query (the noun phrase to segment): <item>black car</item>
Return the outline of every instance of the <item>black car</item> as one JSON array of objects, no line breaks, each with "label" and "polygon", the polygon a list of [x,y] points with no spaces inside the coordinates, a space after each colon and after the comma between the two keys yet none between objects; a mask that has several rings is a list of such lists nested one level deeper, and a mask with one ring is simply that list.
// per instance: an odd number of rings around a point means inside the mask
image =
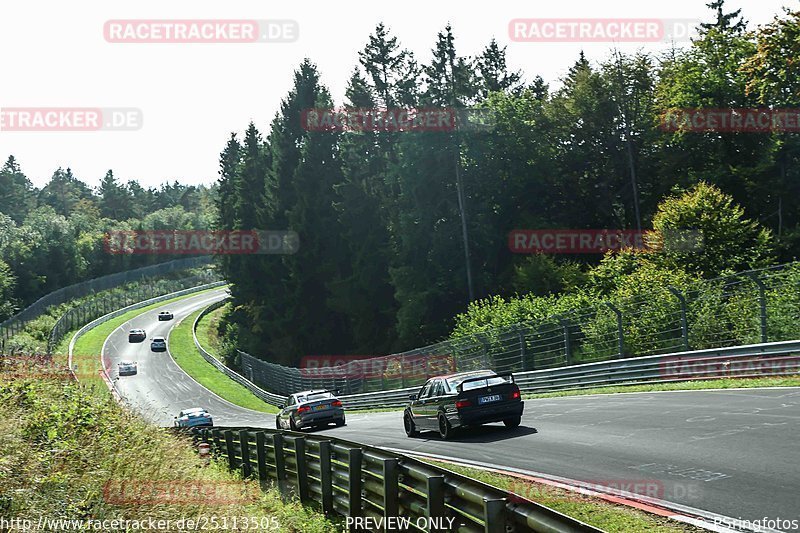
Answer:
[{"label": "black car", "polygon": [[515,384],[512,373],[498,374],[490,370],[481,370],[431,378],[424,384],[419,393],[410,396],[411,403],[404,410],[404,425],[406,433],[409,437],[414,437],[424,430],[438,431],[443,440],[451,437],[454,429],[464,427],[502,421],[506,427],[513,428],[519,426],[524,407],[518,386]]},{"label": "black car", "polygon": [[143,342],[147,337],[145,330],[141,329],[130,329],[128,338],[129,342],[134,343]]},{"label": "black car", "polygon": [[161,321],[168,321],[173,319],[174,317],[173,313],[168,311],[163,311],[158,314],[158,320]]},{"label": "black car", "polygon": [[336,397],[333,391],[323,390],[298,392],[288,397],[286,405],[278,406],[281,410],[276,417],[276,428],[298,430],[302,428],[327,426],[330,422],[342,427],[346,423],[345,414],[342,402]]}]

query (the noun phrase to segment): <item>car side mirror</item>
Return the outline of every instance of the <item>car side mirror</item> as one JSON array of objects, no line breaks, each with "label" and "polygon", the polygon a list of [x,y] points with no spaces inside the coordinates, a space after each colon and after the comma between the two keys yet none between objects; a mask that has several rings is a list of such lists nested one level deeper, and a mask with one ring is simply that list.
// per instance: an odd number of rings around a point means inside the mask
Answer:
[{"label": "car side mirror", "polygon": [[417,400],[417,395],[415,394],[411,394],[413,395],[409,395],[409,400],[413,401]]},{"label": "car side mirror", "polygon": [[283,404],[278,404],[278,406],[276,406],[280,409],[284,409],[285,407],[285,405]]}]

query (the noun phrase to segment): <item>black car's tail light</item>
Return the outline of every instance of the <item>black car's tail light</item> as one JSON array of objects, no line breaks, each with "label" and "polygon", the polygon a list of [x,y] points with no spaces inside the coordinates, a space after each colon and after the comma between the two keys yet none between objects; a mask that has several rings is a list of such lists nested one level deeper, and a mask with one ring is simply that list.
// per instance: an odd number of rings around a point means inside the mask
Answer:
[{"label": "black car's tail light", "polygon": [[310,411],[312,409],[308,406],[302,406],[297,409],[298,414],[299,413],[302,413]]},{"label": "black car's tail light", "polygon": [[471,401],[466,399],[464,400],[457,400],[455,404],[456,409],[461,409],[472,405]]},{"label": "black car's tail light", "polygon": [[512,400],[516,399],[520,399],[520,391],[518,390],[514,390],[516,391],[512,392],[511,397]]},{"label": "black car's tail light", "polygon": [[340,400],[336,400],[331,403],[332,408],[333,407],[342,407],[343,404],[342,403]]}]

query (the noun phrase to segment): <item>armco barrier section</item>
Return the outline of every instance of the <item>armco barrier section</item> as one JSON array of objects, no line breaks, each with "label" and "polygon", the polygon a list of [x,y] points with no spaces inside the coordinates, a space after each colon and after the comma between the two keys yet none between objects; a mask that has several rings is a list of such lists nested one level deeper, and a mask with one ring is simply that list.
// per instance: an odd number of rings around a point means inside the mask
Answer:
[{"label": "armco barrier section", "polygon": [[326,368],[326,361],[336,357],[320,357],[316,362],[323,368],[314,368],[314,357],[305,357],[304,368],[294,368],[277,364],[240,352],[241,373],[266,390],[282,395],[311,388],[337,388],[347,395],[420,386],[429,376],[485,368],[514,373],[571,367],[581,364],[755,344],[800,339],[800,262],[770,268],[690,283],[680,288],[656,285],[637,297],[598,301],[593,299],[573,311],[506,326],[475,331],[432,345],[392,355],[360,359],[343,356]]},{"label": "armco barrier section", "polygon": [[110,289],[128,283],[146,278],[159,276],[176,271],[202,267],[211,264],[212,256],[202,256],[184,259],[180,259],[116,273],[74,284],[54,291],[44,296],[23,310],[0,324],[0,339],[6,340],[23,329],[25,324],[41,315],[47,308],[97,292]]},{"label": "armco barrier section", "polygon": [[129,312],[129,311],[145,307],[163,301],[209,289],[225,286],[228,282],[222,281],[212,283],[198,286],[167,294],[139,302],[133,304],[116,310],[92,321],[80,328],[73,336],[70,341],[68,351],[68,363],[70,370],[74,372],[72,358],[75,345],[78,339],[87,332],[100,324]]},{"label": "armco barrier section", "polygon": [[[542,393],[590,388],[599,388],[618,385],[637,385],[723,378],[759,378],[781,376],[791,376],[800,374],[800,340],[712,350],[705,350],[595,363],[537,371],[514,373],[515,381],[524,393]],[[399,407],[407,404],[409,395],[418,392],[419,387],[408,388],[346,396],[341,398],[346,407],[356,409]]]},{"label": "armco barrier section", "polygon": [[222,300],[207,307],[198,315],[193,324],[192,329],[192,333],[195,346],[203,358],[211,365],[234,381],[249,389],[255,396],[270,404],[277,406],[286,402],[286,397],[271,393],[264,390],[254,384],[236,372],[229,368],[201,345],[197,337],[197,328],[199,321],[209,313],[217,309],[225,304],[227,300]]},{"label": "armco barrier section", "polygon": [[[786,341],[735,347],[692,351],[591,363],[533,371],[514,373],[516,383],[525,393],[540,393],[621,385],[632,385],[703,380],[727,377],[736,378],[747,378],[800,375],[800,341]],[[401,407],[407,404],[409,395],[419,391],[420,386],[408,387],[367,393],[347,394],[347,379],[335,384],[346,409],[362,409]],[[218,302],[202,312],[193,326],[195,343],[202,356],[221,371],[270,404],[278,405],[286,402],[285,396],[264,390],[245,377],[233,371],[204,349],[197,340],[196,331],[197,324],[202,316],[225,302]],[[291,393],[316,388],[329,388],[330,383],[316,383],[314,379],[303,378],[298,371],[296,382],[282,383],[284,390],[290,386]],[[286,375],[277,373],[269,379],[277,380]],[[246,361],[242,366],[247,369]]]},{"label": "armco barrier section", "polygon": [[[264,487],[274,484],[285,495],[293,494],[304,504],[316,504],[328,515],[369,518],[374,525],[380,518],[407,519],[411,531],[447,531],[499,533],[536,532],[597,532],[601,530],[539,504],[470,478],[398,453],[326,436],[268,429],[216,427],[190,430],[196,443],[210,443],[213,454],[226,460],[230,469],[241,472],[245,478],[258,479]],[[351,527],[351,531],[365,531]]]},{"label": "armco barrier section", "polygon": [[51,353],[65,335],[77,327],[117,309],[131,305],[141,301],[154,298],[197,286],[219,281],[219,276],[212,271],[201,274],[177,279],[154,279],[146,284],[139,283],[137,287],[132,287],[128,290],[108,293],[101,293],[76,306],[70,308],[60,317],[51,330],[48,340],[47,351]]}]

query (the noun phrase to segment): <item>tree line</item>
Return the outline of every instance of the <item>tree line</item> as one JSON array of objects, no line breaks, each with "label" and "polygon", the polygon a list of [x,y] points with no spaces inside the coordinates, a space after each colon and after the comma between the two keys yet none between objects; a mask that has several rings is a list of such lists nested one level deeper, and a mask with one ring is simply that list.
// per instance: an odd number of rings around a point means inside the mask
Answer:
[{"label": "tree line", "polygon": [[117,255],[106,252],[104,237],[108,231],[170,229],[205,229],[211,226],[215,210],[214,202],[215,188],[182,185],[176,181],[156,187],[144,188],[135,179],[122,184],[110,169],[95,190],[76,177],[69,168],[56,170],[48,182],[40,189],[33,186],[14,156],[9,156],[0,170],[0,321],[47,293],[68,285],[100,276],[175,258],[162,255]]},{"label": "tree line", "polygon": [[[296,363],[302,355],[340,353],[381,354],[422,345],[445,337],[471,300],[522,293],[545,294],[563,292],[585,281],[586,269],[600,261],[599,255],[569,261],[512,254],[506,236],[514,228],[649,228],[662,200],[703,183],[722,194],[770,232],[771,261],[789,260],[800,252],[800,187],[797,136],[789,133],[668,132],[659,126],[663,110],[679,108],[793,107],[800,103],[796,58],[785,53],[800,29],[800,12],[789,12],[751,33],[739,12],[726,12],[723,0],[711,2],[711,16],[691,45],[659,55],[614,53],[596,65],[581,54],[556,88],[508,68],[505,49],[493,40],[477,56],[463,56],[450,25],[437,34],[430,57],[422,63],[382,24],[378,25],[357,57],[345,93],[344,109],[475,108],[490,110],[496,119],[492,129],[473,131],[309,131],[303,127],[303,111],[335,106],[312,60],[303,61],[267,132],[261,133],[252,122],[242,136],[232,133],[220,157],[217,227],[240,229],[292,229],[300,234],[300,250],[294,255],[221,258],[236,303],[226,320],[227,336],[243,349],[278,362]],[[725,258],[724,269],[742,270],[765,264],[761,250]],[[720,266],[710,260],[700,277],[718,276]],[[468,237],[469,259],[465,260],[464,232]]]}]

